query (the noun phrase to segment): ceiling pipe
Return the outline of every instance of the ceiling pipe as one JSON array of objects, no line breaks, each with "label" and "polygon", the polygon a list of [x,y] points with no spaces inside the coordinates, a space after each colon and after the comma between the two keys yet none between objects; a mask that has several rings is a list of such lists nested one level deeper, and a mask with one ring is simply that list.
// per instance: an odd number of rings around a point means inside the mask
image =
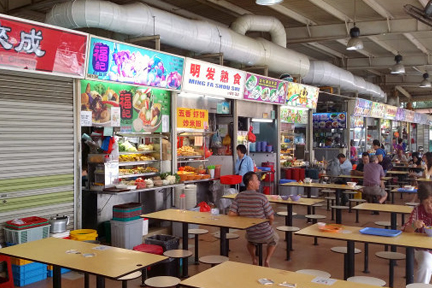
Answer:
[{"label": "ceiling pipe", "polygon": [[[303,77],[304,83],[313,85],[338,86],[343,90],[350,91],[356,91],[361,95],[367,95],[380,99],[385,99],[385,94],[379,87],[336,66],[324,61],[316,61],[310,62],[308,56],[283,47],[281,39],[281,34],[272,35],[272,39],[282,45],[278,45],[261,38],[254,39],[240,34],[230,29],[202,21],[190,20],[156,8],[140,3],[121,5],[106,1],[93,0],[95,1],[73,1],[55,5],[47,14],[46,23],[72,29],[81,28],[99,28],[135,37],[154,35],[160,35],[162,43],[198,53],[224,53],[224,59],[252,66],[268,66],[270,71],[280,74],[287,73]],[[270,27],[279,24],[272,24],[266,25],[262,24],[247,24],[246,27]],[[253,21],[256,16],[252,16],[247,22]],[[260,16],[255,19],[264,19]],[[237,21],[236,27],[240,26]]]}]

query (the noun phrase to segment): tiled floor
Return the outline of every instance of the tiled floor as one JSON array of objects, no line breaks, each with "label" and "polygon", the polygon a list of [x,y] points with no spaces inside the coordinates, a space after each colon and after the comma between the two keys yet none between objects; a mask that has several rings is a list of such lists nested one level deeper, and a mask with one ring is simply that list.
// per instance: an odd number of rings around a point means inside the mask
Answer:
[{"label": "tiled floor", "polygon": [[[334,246],[345,246],[345,242],[333,240],[321,239],[318,240],[319,246],[313,246],[313,238],[297,236],[293,236],[293,247],[295,251],[291,252],[291,261],[285,261],[285,249],[284,234],[280,232],[281,239],[271,262],[271,267],[281,269],[293,271],[306,268],[323,270],[331,273],[332,278],[343,279],[343,255],[331,252],[330,248]],[[355,256],[356,261],[355,274],[360,275],[377,277],[386,281],[388,286],[388,261],[375,257],[375,252],[385,249],[380,245],[369,245],[369,274],[363,274],[363,260],[364,254],[362,253]],[[357,226],[367,226],[376,227],[374,222],[380,220],[390,221],[390,213],[380,213],[380,215],[373,215],[369,212],[360,211],[360,223],[355,223],[355,212],[350,213],[343,211],[343,224]],[[230,242],[230,252],[229,257],[231,261],[235,261],[247,263],[251,262],[250,257],[246,250],[246,242],[244,238],[244,231],[235,231],[240,235],[239,239]],[[212,227],[206,227],[211,233],[200,236],[199,246],[200,256],[219,253],[219,241],[211,235],[212,231],[216,233],[217,229]],[[400,261],[398,266],[395,267],[395,274],[394,287],[400,288],[405,287],[405,261]],[[69,273],[64,275],[62,281],[63,287],[70,288],[83,287],[83,279],[79,277],[75,280],[66,279],[77,275]],[[294,226],[305,227],[308,225],[306,221],[302,215],[306,215],[306,208],[302,207],[294,206],[294,211],[300,214],[294,218]],[[49,279],[25,286],[29,288],[41,288],[52,287],[52,282],[50,277]],[[200,264],[196,265],[191,264],[189,267],[189,274],[192,275],[209,268],[209,265]],[[318,208],[316,212],[327,216],[327,222],[331,222],[331,216],[325,207]],[[121,287],[121,282],[117,281],[107,280],[106,285],[107,288],[116,287]],[[403,204],[410,201],[409,195],[405,195],[403,200],[397,195],[396,204]],[[274,227],[284,225],[284,217],[276,217]],[[141,280],[133,280],[128,282],[128,287],[139,287]],[[285,206],[275,206],[273,208],[277,211],[285,209]],[[357,243],[355,247],[362,250],[363,253],[364,248],[362,244]],[[95,277],[91,277],[91,287],[95,287]],[[405,253],[404,249],[399,248],[398,252]],[[189,243],[193,246],[193,239],[189,239]],[[402,217],[398,216],[399,225]]]}]

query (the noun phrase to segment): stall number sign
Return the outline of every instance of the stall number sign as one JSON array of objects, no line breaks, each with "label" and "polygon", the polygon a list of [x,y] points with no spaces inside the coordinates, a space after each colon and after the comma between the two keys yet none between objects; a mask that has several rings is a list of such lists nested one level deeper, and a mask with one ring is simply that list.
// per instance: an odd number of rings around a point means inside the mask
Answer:
[{"label": "stall number sign", "polygon": [[181,108],[177,108],[177,127],[179,128],[198,129],[204,129],[208,128],[208,112],[207,110],[197,109]]}]

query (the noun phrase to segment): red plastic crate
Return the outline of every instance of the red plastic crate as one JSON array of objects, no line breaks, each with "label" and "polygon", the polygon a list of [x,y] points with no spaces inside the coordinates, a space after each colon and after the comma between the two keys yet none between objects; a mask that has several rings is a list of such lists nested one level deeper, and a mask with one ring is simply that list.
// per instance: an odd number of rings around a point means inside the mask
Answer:
[{"label": "red plastic crate", "polygon": [[163,247],[158,245],[150,244],[146,244],[144,243],[133,247],[133,250],[153,254],[159,255],[163,255]]},{"label": "red plastic crate", "polygon": [[220,177],[220,183],[226,185],[233,185],[240,184],[242,181],[242,176],[240,175],[225,175]]},{"label": "red plastic crate", "polygon": [[7,221],[5,227],[10,229],[19,230],[32,228],[42,226],[50,224],[49,223],[48,219],[43,218],[36,216],[30,216],[32,217],[27,217],[19,219],[25,223],[21,224],[17,224],[13,223],[13,220]]}]

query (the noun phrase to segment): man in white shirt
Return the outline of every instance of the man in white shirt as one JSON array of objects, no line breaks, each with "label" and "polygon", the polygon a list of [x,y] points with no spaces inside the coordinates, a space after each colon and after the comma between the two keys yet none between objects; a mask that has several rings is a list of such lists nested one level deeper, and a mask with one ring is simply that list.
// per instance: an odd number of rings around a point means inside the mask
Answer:
[{"label": "man in white shirt", "polygon": [[340,153],[337,157],[339,161],[340,165],[341,173],[341,175],[351,175],[352,165],[351,161],[348,159],[347,158],[344,154]]}]

